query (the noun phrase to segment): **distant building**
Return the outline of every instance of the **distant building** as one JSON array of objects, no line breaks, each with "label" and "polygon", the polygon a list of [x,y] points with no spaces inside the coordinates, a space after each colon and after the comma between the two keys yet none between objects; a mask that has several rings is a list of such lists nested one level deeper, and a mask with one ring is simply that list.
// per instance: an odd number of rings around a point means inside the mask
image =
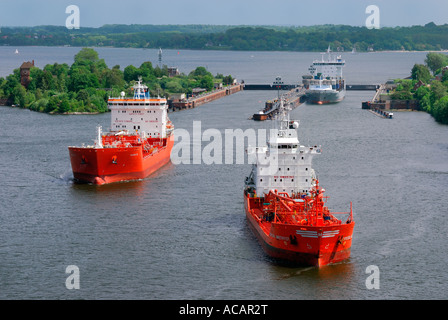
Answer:
[{"label": "distant building", "polygon": [[173,93],[175,94],[171,94],[170,97],[172,101],[177,102],[182,101],[186,99],[186,97],[185,93]]},{"label": "distant building", "polygon": [[448,70],[448,66],[444,66],[446,67],[443,67],[441,73],[440,73],[435,77],[437,81],[438,80],[441,81],[443,77],[443,76]]},{"label": "distant building", "polygon": [[24,62],[20,67],[20,80],[22,85],[27,88],[30,81],[30,70],[34,65],[34,60],[31,61],[33,62]]},{"label": "distant building", "polygon": [[169,77],[172,77],[180,75],[180,73],[178,69],[179,68],[173,67],[169,67],[168,69],[168,73]]},{"label": "distant building", "polygon": [[193,88],[192,90],[192,94],[195,95],[197,95],[201,93],[206,91],[206,89],[202,88]]}]

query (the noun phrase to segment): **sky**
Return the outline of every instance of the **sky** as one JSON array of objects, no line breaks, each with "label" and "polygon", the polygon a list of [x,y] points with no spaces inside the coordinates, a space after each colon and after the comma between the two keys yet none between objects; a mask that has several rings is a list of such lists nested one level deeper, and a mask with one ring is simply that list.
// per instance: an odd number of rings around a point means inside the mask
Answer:
[{"label": "sky", "polygon": [[124,1],[110,0],[0,0],[0,27],[11,26],[65,25],[66,19],[71,14],[66,13],[66,8],[70,5],[78,6],[80,13],[80,27],[99,27],[105,24],[148,24],[161,25],[172,24],[176,25],[189,24],[230,25],[269,25],[304,26],[328,24],[340,24],[356,26],[364,26],[371,12],[366,13],[366,8],[370,5],[376,5],[379,9],[380,27],[423,25],[432,21],[438,25],[448,23],[448,0],[288,0],[137,0],[128,0]]}]

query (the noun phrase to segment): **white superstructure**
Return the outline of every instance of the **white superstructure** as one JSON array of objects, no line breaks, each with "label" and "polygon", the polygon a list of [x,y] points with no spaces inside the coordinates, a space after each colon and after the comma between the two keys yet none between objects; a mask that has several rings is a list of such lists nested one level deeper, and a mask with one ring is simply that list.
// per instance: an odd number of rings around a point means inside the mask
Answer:
[{"label": "white superstructure", "polygon": [[314,60],[312,64],[309,68],[309,75],[302,76],[302,82],[307,90],[307,94],[310,102],[315,103],[328,103],[341,101],[345,95],[345,81],[343,77],[342,70],[345,65],[345,62],[340,55],[331,55],[330,46],[327,50],[327,59],[323,53],[321,60]]},{"label": "white superstructure", "polygon": [[126,98],[123,91],[120,98],[109,98],[108,102],[108,106],[111,111],[111,131],[119,131],[137,132],[144,138],[164,138],[168,135],[166,126],[169,121],[167,114],[168,105],[166,98],[151,98],[147,86],[143,85],[140,78],[133,87],[134,94],[133,98]]},{"label": "white superstructure", "polygon": [[247,150],[249,154],[255,155],[255,161],[250,175],[246,180],[246,185],[255,188],[256,193],[260,196],[267,194],[270,190],[289,193],[290,195],[300,193],[304,194],[308,192],[314,184],[315,174],[312,168],[312,159],[314,155],[321,153],[321,146],[308,147],[300,145],[297,134],[299,123],[297,120],[290,120],[288,111],[281,100],[279,113],[277,117],[278,124],[278,128],[272,129],[266,146],[258,147]]}]

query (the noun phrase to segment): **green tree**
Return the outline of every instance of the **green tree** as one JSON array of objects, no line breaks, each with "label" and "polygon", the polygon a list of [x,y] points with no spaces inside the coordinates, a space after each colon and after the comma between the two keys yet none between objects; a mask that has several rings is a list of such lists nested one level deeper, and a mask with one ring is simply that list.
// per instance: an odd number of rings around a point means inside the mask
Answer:
[{"label": "green tree", "polygon": [[429,69],[424,65],[420,64],[415,64],[411,71],[412,79],[419,81],[417,80],[419,80],[425,83],[429,83],[431,76]]},{"label": "green tree", "polygon": [[132,81],[132,80],[136,81],[141,74],[139,69],[132,65],[128,65],[124,70],[124,80],[128,82]]},{"label": "green tree", "polygon": [[204,75],[200,80],[200,87],[203,88],[204,88],[209,91],[210,89],[211,91],[214,87],[213,77],[210,75]]},{"label": "green tree", "polygon": [[55,81],[51,72],[45,71],[44,71],[41,79],[42,83],[41,86],[43,90],[55,90],[56,88]]},{"label": "green tree", "polygon": [[68,99],[63,99],[60,104],[58,108],[58,112],[61,113],[65,113],[70,111],[70,103]]},{"label": "green tree", "polygon": [[234,79],[232,79],[234,78],[230,75],[223,77],[223,83],[224,85],[228,85],[232,84]]},{"label": "green tree", "polygon": [[420,87],[416,90],[415,94],[416,99],[420,100],[425,96],[430,94],[431,92],[430,88],[424,85]]},{"label": "green tree", "polygon": [[98,54],[94,49],[90,48],[82,48],[74,57],[74,59],[75,63],[85,61],[95,62],[99,60],[99,58]]},{"label": "green tree", "polygon": [[68,86],[69,90],[77,92],[78,91],[82,89],[85,89],[90,87],[97,88],[99,87],[99,81],[97,76],[84,68],[78,68],[80,69],[75,69],[71,72],[70,79]]},{"label": "green tree", "polygon": [[432,102],[432,104],[435,104],[435,102],[443,97],[447,94],[447,90],[446,88],[440,81],[434,80],[431,84]]},{"label": "green tree", "polygon": [[102,80],[101,82],[104,88],[123,87],[125,84],[123,72],[120,69],[114,68],[109,70],[109,69],[104,71],[102,76]]},{"label": "green tree", "polygon": [[436,121],[437,121],[443,124],[448,124],[448,96],[444,96],[434,104],[433,111],[433,115]]},{"label": "green tree", "polygon": [[435,75],[437,71],[438,70],[447,65],[448,65],[448,59],[446,55],[439,53],[429,52],[426,57],[425,62],[428,67],[433,73]]},{"label": "green tree", "polygon": [[140,74],[142,77],[143,81],[150,81],[151,77],[155,76],[154,75],[154,69],[151,62],[148,61],[141,64],[141,65],[139,68]]},{"label": "green tree", "polygon": [[14,104],[18,105],[23,108],[25,107],[26,101],[25,99],[26,95],[26,89],[19,83],[17,83],[15,87],[13,89],[11,94],[11,98]]},{"label": "green tree", "polygon": [[207,70],[205,67],[199,66],[188,75],[191,77],[195,77],[202,76],[211,75]]}]

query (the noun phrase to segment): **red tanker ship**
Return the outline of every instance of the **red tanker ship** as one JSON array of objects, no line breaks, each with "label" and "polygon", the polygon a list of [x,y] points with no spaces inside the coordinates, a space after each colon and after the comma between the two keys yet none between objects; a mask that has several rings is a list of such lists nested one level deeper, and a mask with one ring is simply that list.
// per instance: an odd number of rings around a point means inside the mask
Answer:
[{"label": "red tanker ship", "polygon": [[[278,120],[279,128],[273,130],[267,146],[254,148],[249,154],[255,155],[256,159],[250,175],[246,178],[244,196],[246,217],[251,228],[257,237],[266,253],[273,258],[304,266],[315,266],[319,267],[342,261],[350,257],[353,230],[355,225],[352,209],[350,204],[350,212],[332,213],[325,205],[326,198],[324,194],[325,190],[320,185],[311,166],[312,156],[322,153],[320,146],[307,147],[300,145],[297,136],[298,121],[290,121],[287,111],[282,102]],[[341,219],[336,218],[340,213],[344,217]]]},{"label": "red tanker ship", "polygon": [[173,126],[167,115],[167,100],[163,98],[150,98],[147,86],[142,85],[140,78],[133,88],[135,95],[131,98],[126,98],[123,91],[120,98],[109,98],[108,105],[111,112],[111,131],[104,134],[98,126],[97,138],[93,146],[68,147],[72,169],[75,181],[100,185],[114,182],[144,179],[170,161],[171,150],[174,143]]}]

